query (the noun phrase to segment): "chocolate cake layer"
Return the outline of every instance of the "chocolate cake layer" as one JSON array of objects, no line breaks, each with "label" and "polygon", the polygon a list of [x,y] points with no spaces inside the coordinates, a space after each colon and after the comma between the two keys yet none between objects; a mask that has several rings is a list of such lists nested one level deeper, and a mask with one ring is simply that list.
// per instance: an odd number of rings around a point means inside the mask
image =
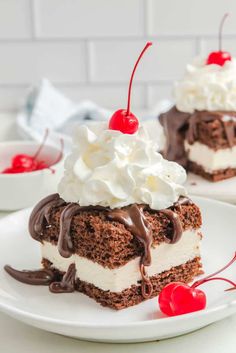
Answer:
[{"label": "chocolate cake layer", "polygon": [[236,176],[236,168],[230,168],[219,170],[214,171],[210,173],[206,172],[203,167],[194,162],[188,161],[188,170],[193,173],[201,176],[210,181],[215,182],[230,178]]},{"label": "chocolate cake layer", "polygon": [[[131,232],[125,225],[118,221],[108,219],[104,210],[88,210],[75,215],[72,220],[70,231],[72,246],[74,253],[93,261],[101,265],[112,269],[124,265],[132,259],[143,255],[144,251],[144,246]],[[147,207],[143,211],[147,222],[151,228],[153,236],[153,244],[154,246],[164,241],[172,231],[173,226],[169,218],[166,214],[152,210]],[[192,203],[171,207],[177,214],[181,223],[183,230],[192,229],[197,229],[202,225],[201,216],[199,208]],[[58,241],[58,236],[60,229],[60,216],[66,205],[63,206],[52,208],[49,218],[51,224],[47,225],[46,222],[39,240],[44,240],[56,245]]]},{"label": "chocolate cake layer", "polygon": [[169,160],[175,161],[185,167],[187,167],[188,161],[186,152],[184,146],[185,139],[190,145],[197,141],[207,146],[216,151],[220,149],[229,148],[236,145],[236,112],[222,111],[196,111],[191,114],[178,111],[175,106],[168,111],[160,115],[159,119],[163,127],[166,138],[166,145],[162,155]]},{"label": "chocolate cake layer", "polygon": [[[108,307],[118,310],[126,308],[140,303],[145,300],[142,295],[141,287],[141,283],[137,285],[133,285],[129,288],[126,289],[121,292],[115,292],[105,291],[100,289],[96,287],[92,284],[77,279],[76,284],[76,289],[80,292],[85,294],[92,298],[102,305]],[[149,299],[154,297],[158,295],[163,287],[169,283],[174,281],[178,281],[188,283],[192,281],[194,277],[203,273],[200,258],[196,256],[196,258],[186,263],[176,267],[174,267],[157,275],[150,277],[151,282],[153,287],[153,291],[151,296]],[[43,259],[42,263],[45,269],[51,269],[51,263],[47,259]]]},{"label": "chocolate cake layer", "polygon": [[200,111],[202,112],[197,111],[189,117],[189,126],[186,135],[186,139],[190,144],[196,141],[206,145],[212,149],[217,150],[232,147],[236,144],[236,112],[230,112],[216,111],[218,112]]}]

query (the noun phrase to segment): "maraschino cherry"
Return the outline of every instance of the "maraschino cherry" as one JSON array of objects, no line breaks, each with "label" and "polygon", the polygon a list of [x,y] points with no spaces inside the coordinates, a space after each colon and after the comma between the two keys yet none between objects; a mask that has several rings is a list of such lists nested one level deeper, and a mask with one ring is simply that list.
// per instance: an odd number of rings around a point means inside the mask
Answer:
[{"label": "maraschino cherry", "polygon": [[231,57],[230,53],[226,52],[227,51],[222,51],[222,34],[223,26],[225,21],[228,16],[228,13],[226,13],[223,17],[220,24],[219,31],[219,51],[217,51],[210,53],[207,59],[207,65],[214,64],[218,64],[216,65],[222,66],[224,65],[226,61],[231,61],[232,58]]},{"label": "maraschino cherry", "polygon": [[138,129],[139,123],[137,117],[130,111],[131,91],[132,84],[134,75],[139,62],[142,57],[144,53],[152,44],[151,42],[147,42],[147,43],[143,49],[136,62],[132,72],[129,84],[127,109],[120,109],[115,112],[112,116],[109,122],[109,129],[121,131],[122,133],[129,134],[134,134]]},{"label": "maraschino cherry", "polygon": [[55,161],[49,165],[45,161],[38,158],[44,146],[48,136],[48,130],[46,130],[43,140],[41,144],[36,152],[33,156],[31,156],[27,154],[18,154],[12,157],[11,162],[11,166],[6,168],[1,172],[4,174],[10,174],[23,173],[35,171],[45,169],[50,169],[54,174],[54,171],[51,167],[51,165],[55,164],[62,158],[63,148],[63,140],[60,140],[61,144],[61,149],[59,154]]},{"label": "maraschino cherry", "polygon": [[204,309],[206,307],[207,299],[205,293],[197,287],[207,282],[216,280],[220,280],[224,281],[228,283],[232,286],[229,290],[236,289],[236,283],[226,278],[220,277],[214,277],[223,271],[231,265],[236,261],[236,251],[233,258],[226,266],[212,274],[206,277],[195,282],[190,286],[181,282],[174,282],[170,283],[163,288],[158,298],[159,306],[161,311],[168,316],[173,316],[180,315],[197,311]]}]

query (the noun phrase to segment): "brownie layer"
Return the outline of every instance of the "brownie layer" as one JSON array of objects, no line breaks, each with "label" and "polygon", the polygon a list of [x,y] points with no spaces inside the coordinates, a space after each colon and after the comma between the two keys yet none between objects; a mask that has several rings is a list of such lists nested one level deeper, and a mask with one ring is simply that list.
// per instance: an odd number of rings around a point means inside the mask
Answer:
[{"label": "brownie layer", "polygon": [[[76,289],[80,292],[85,294],[95,300],[102,305],[118,310],[126,308],[140,303],[145,300],[142,295],[141,288],[141,283],[137,285],[133,285],[129,288],[126,289],[121,292],[114,292],[106,291],[102,290],[87,282],[77,279],[76,284]],[[153,286],[153,291],[152,295],[149,299],[154,297],[158,295],[163,287],[167,284],[174,281],[180,281],[186,283],[188,283],[192,281],[194,277],[202,273],[202,265],[199,257],[198,257],[186,263],[176,267],[174,267],[167,271],[165,271],[160,274],[150,277],[151,282]],[[47,260],[43,258],[42,263],[45,268],[51,268],[51,263]]]},{"label": "brownie layer", "polygon": [[[101,265],[112,269],[124,265],[132,259],[143,255],[144,250],[143,246],[133,234],[121,223],[117,221],[112,221],[107,218],[105,211],[99,210],[84,211],[73,217],[70,233],[73,245],[74,252],[79,255],[95,262]],[[152,210],[147,207],[144,211],[146,219],[151,228],[153,235],[153,246],[162,243],[172,230],[172,225],[170,220],[167,216],[160,212]],[[182,225],[183,230],[200,228],[202,222],[199,208],[192,203],[179,206],[171,207],[178,215]],[[66,205],[65,206],[52,209],[50,216],[50,225],[45,225],[43,232],[40,239],[41,241],[45,240],[53,244],[57,244],[60,225],[60,216]]]},{"label": "brownie layer", "polygon": [[236,112],[224,111],[196,111],[191,114],[178,111],[174,105],[169,111],[160,115],[159,119],[163,127],[166,138],[166,146],[162,153],[165,158],[177,162],[186,168],[188,161],[186,152],[184,146],[184,141],[187,140],[190,145],[197,141],[207,146],[216,151],[221,149],[230,148],[236,145]]},{"label": "brownie layer", "polygon": [[193,173],[201,176],[210,181],[215,182],[230,178],[236,176],[236,168],[230,168],[219,170],[217,170],[211,173],[205,171],[203,167],[194,162],[188,161],[188,170]]},{"label": "brownie layer", "polygon": [[[203,111],[199,112],[196,112],[190,116],[189,121],[189,127],[186,133],[186,138],[190,144],[196,141],[206,145],[212,149],[217,150],[231,147],[236,145],[236,112],[216,112]],[[193,127],[191,130],[191,126]]]}]

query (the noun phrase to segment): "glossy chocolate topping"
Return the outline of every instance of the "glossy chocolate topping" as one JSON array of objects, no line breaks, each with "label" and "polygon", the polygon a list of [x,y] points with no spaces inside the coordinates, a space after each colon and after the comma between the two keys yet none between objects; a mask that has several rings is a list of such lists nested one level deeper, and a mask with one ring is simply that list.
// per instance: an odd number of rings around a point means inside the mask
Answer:
[{"label": "glossy chocolate topping", "polygon": [[168,236],[165,237],[165,242],[170,243],[168,244],[173,244],[179,241],[182,235],[183,231],[181,223],[177,213],[170,209],[164,209],[160,211],[160,212],[167,216],[170,221],[171,225],[171,229],[169,232]]},{"label": "glossy chocolate topping", "polygon": [[81,212],[89,211],[94,210],[105,210],[105,208],[101,206],[89,206],[81,207],[79,204],[75,203],[69,203],[65,208],[62,213],[60,219],[60,231],[58,241],[58,250],[61,256],[65,257],[66,258],[70,257],[73,253],[74,251],[72,242],[70,234],[71,226],[71,224],[73,217]]},{"label": "glossy chocolate topping", "polygon": [[152,236],[152,232],[150,228],[143,212],[144,206],[135,204],[122,209],[116,209],[109,211],[108,215],[108,219],[117,221],[125,225],[126,228],[143,244],[144,248],[144,253],[141,259],[141,263],[145,266],[149,266],[151,263],[151,253],[150,251],[152,243],[153,238]]},{"label": "glossy chocolate topping", "polygon": [[175,106],[165,113],[161,114],[159,118],[164,130],[164,133],[166,138],[166,142],[165,147],[163,153],[164,158],[172,161],[176,161],[178,163],[183,166],[187,166],[187,158],[184,147],[184,138],[186,131],[188,128],[188,123],[190,114],[181,112],[177,110]]},{"label": "glossy chocolate topping", "polygon": [[142,282],[141,287],[143,297],[147,298],[151,296],[153,289],[152,285],[148,276],[146,273],[145,266],[149,266],[151,263],[151,247],[153,239],[152,232],[150,228],[143,212],[144,207],[145,206],[141,205],[134,204],[130,206],[123,209],[114,209],[108,213],[108,219],[117,221],[125,225],[128,230],[143,244],[144,248],[144,252],[141,258],[140,263],[140,270],[142,278]]},{"label": "glossy chocolate topping", "polygon": [[12,277],[17,280],[23,283],[33,285],[48,285],[54,281],[56,277],[55,272],[49,269],[41,269],[32,271],[26,270],[20,271],[15,269],[8,265],[5,265],[4,268],[7,273]]},{"label": "glossy chocolate topping", "polygon": [[142,279],[141,288],[142,296],[146,299],[148,299],[152,294],[153,290],[153,286],[149,277],[147,273],[146,272],[145,266],[141,263],[140,264],[140,271]]},{"label": "glossy chocolate topping", "polygon": [[65,204],[64,200],[60,198],[59,194],[55,193],[55,194],[50,195],[39,202],[34,208],[30,216],[29,223],[29,232],[34,239],[38,241],[40,241],[40,237],[42,234],[45,223],[45,221],[48,226],[50,226],[50,213],[53,207],[59,207]]},{"label": "glossy chocolate topping", "polygon": [[73,263],[69,265],[69,266],[61,281],[56,282],[52,282],[49,287],[50,291],[54,293],[70,293],[74,291],[75,291],[75,284],[76,268],[74,263]]},{"label": "glossy chocolate topping", "polygon": [[187,155],[185,151],[184,144],[185,138],[189,144],[192,144],[199,139],[199,132],[198,127],[200,122],[212,122],[216,120],[220,121],[228,147],[231,147],[235,145],[235,131],[236,125],[235,121],[236,117],[236,112],[220,111],[196,111],[191,114],[178,111],[175,106],[168,111],[160,115],[160,123],[162,124],[166,138],[166,143],[163,155],[166,159],[174,161],[185,167],[187,166]]}]

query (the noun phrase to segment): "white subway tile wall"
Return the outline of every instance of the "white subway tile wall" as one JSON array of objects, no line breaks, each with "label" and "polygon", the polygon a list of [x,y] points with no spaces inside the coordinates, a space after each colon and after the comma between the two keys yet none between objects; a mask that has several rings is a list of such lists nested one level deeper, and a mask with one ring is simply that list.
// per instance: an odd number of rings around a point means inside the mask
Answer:
[{"label": "white subway tile wall", "polygon": [[47,77],[60,89],[75,101],[90,99],[103,106],[110,109],[125,107],[128,81],[134,63],[138,54],[148,40],[152,40],[154,45],[145,55],[135,78],[132,99],[132,110],[152,109],[158,100],[171,97],[173,81],[181,77],[187,63],[197,54],[206,55],[209,51],[217,48],[218,25],[225,11],[231,13],[225,25],[223,46],[236,56],[236,0],[84,0],[0,0],[0,111],[16,111],[27,93],[27,87],[38,82],[41,77]]}]

